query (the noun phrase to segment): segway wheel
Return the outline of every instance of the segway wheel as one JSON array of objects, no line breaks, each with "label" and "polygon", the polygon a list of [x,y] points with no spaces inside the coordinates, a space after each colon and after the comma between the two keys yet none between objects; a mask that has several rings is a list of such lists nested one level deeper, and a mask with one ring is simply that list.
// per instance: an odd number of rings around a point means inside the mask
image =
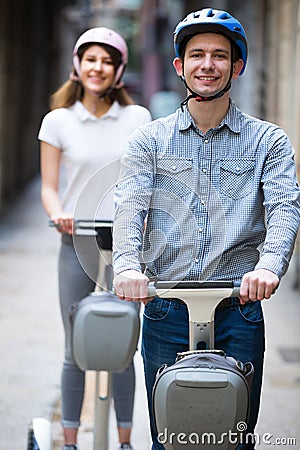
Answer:
[{"label": "segway wheel", "polygon": [[37,417],[39,418],[34,418],[28,432],[28,445],[27,450],[51,450],[52,446],[51,441],[52,443],[51,430],[51,422],[46,419]]},{"label": "segway wheel", "polygon": [[40,450],[40,449],[35,438],[33,427],[32,425],[31,425],[28,432],[28,441],[27,450]]}]

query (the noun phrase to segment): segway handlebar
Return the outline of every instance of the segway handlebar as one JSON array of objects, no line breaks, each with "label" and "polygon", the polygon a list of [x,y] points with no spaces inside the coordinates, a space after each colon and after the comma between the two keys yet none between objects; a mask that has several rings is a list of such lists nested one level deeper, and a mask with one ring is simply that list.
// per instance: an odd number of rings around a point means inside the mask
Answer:
[{"label": "segway handlebar", "polygon": [[149,297],[158,296],[166,296],[163,294],[167,291],[169,292],[168,296],[173,295],[172,291],[177,293],[182,291],[186,293],[198,293],[211,294],[216,293],[218,297],[218,292],[226,290],[227,297],[238,297],[240,289],[240,281],[227,281],[219,280],[217,281],[158,281],[150,282],[148,286],[148,293]]},{"label": "segway handlebar", "polygon": [[222,300],[235,297],[239,297],[240,289],[240,282],[228,281],[219,280],[221,281],[172,281],[160,281],[150,282],[148,288],[148,293],[149,297],[174,298],[178,298],[184,301],[187,306],[189,315],[189,344],[190,350],[197,348],[197,342],[201,341],[205,342],[206,348],[213,348],[214,338],[214,329],[213,325],[214,317],[214,313],[217,306]]},{"label": "segway handlebar", "polygon": [[[94,219],[96,220],[77,219],[79,220],[74,220],[74,226],[75,234],[86,235],[98,235],[99,232],[104,229],[112,228],[113,224],[114,223],[110,220],[102,220]],[[49,226],[52,227],[58,227],[58,225],[54,223],[54,221],[53,220],[49,220]]]}]

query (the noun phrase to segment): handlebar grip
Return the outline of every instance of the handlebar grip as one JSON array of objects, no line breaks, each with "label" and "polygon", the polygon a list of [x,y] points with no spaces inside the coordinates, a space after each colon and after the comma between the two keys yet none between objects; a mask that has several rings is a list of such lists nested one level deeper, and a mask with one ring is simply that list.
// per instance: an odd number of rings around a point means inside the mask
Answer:
[{"label": "handlebar grip", "polygon": [[[148,285],[148,295],[149,297],[153,297],[157,296],[157,292],[156,287],[155,287],[153,282],[150,282]],[[116,294],[116,292],[115,287],[112,287],[111,291],[115,296]]]},{"label": "handlebar grip", "polygon": [[148,293],[149,297],[157,295],[157,290],[167,290],[178,289],[182,290],[191,289],[205,290],[210,289],[232,289],[231,297],[238,297],[241,283],[240,281],[228,281],[218,280],[216,281],[203,281],[205,282],[197,281],[158,281],[150,282],[148,286]]},{"label": "handlebar grip", "polygon": [[[84,228],[82,229],[89,228],[93,228],[102,227],[104,228],[113,226],[113,222],[111,220],[107,220],[103,219],[103,220],[98,219],[92,220],[85,220],[77,219],[79,220],[74,220],[74,222],[77,228]],[[56,226],[56,225],[53,220],[49,219],[48,224],[51,228],[51,226]]]},{"label": "handlebar grip", "polygon": [[[167,290],[178,289],[182,290],[193,289],[203,290],[212,289],[232,289],[231,297],[238,297],[241,283],[240,281],[208,281],[204,282],[192,281],[159,281],[149,282],[148,287],[148,297],[154,297],[158,295],[157,292],[159,290]],[[111,293],[116,294],[114,286]]]},{"label": "handlebar grip", "polygon": [[52,227],[57,227],[58,225],[54,223],[54,221],[53,220],[49,220],[48,223],[49,226]]},{"label": "handlebar grip", "polygon": [[240,289],[241,283],[239,280],[238,282],[234,282],[234,287],[232,293],[232,297],[239,297],[240,293]]},{"label": "handlebar grip", "polygon": [[148,287],[148,295],[149,297],[153,297],[157,296],[157,289],[155,285],[155,282],[149,282]]}]

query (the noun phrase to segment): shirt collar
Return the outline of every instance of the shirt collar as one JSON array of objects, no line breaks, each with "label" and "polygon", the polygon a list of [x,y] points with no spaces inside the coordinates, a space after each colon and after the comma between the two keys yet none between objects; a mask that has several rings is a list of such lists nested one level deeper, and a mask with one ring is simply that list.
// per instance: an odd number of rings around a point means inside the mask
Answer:
[{"label": "shirt collar", "polygon": [[[229,109],[226,115],[220,124],[217,128],[221,128],[226,125],[230,129],[235,133],[239,133],[241,128],[241,122],[240,120],[241,114],[240,110],[236,107],[235,103],[230,98],[230,104]],[[191,127],[195,127],[196,126],[192,117],[186,105],[183,109],[184,110],[178,109],[178,126],[180,131],[184,131]]]},{"label": "shirt collar", "polygon": [[228,112],[223,120],[220,125],[220,126],[225,125],[227,125],[229,129],[236,133],[240,133],[241,131],[241,112],[237,107],[232,99],[230,99],[230,104]]},{"label": "shirt collar", "polygon": [[121,108],[120,104],[116,101],[114,101],[114,102],[110,108],[104,115],[99,118],[96,117],[87,110],[84,106],[81,101],[77,100],[74,105],[72,105],[70,109],[72,109],[79,119],[83,122],[88,120],[95,121],[99,120],[100,119],[112,118],[116,119],[118,118],[120,114]]}]

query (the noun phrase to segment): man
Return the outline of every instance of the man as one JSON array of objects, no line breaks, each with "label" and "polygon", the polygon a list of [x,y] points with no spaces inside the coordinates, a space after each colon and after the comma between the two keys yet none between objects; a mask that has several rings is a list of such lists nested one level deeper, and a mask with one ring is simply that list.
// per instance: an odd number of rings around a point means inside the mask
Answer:
[{"label": "man", "polygon": [[[123,160],[120,181],[116,189],[116,208],[114,232],[114,285],[118,296],[128,301],[143,301],[145,305],[142,348],[153,444],[152,449],[163,449],[156,436],[152,415],[151,394],[156,372],[163,363],[172,364],[178,352],[188,350],[188,317],[185,305],[173,299],[167,300],[146,298],[149,278],[184,280],[226,279],[241,280],[240,299],[230,305],[218,307],[215,314],[215,347],[242,361],[252,361],[255,368],[251,397],[250,415],[247,425],[247,433],[253,433],[258,416],[264,355],[264,324],[261,301],[270,298],[288,267],[299,225],[299,190],[295,173],[294,152],[287,137],[281,128],[250,116],[239,110],[229,96],[231,82],[244,72],[247,60],[247,39],[242,25],[227,12],[207,9],[189,14],[176,28],[174,42],[176,56],[172,65],[187,88],[187,98],[175,113],[140,128],[131,137]],[[254,449],[254,443],[238,445],[239,450]]]}]

